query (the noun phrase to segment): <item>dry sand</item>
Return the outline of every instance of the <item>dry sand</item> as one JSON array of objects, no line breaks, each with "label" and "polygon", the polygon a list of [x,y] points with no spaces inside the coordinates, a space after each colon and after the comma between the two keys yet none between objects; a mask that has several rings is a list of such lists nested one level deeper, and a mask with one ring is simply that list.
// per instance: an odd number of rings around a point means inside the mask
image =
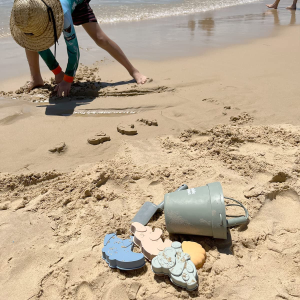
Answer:
[{"label": "dry sand", "polygon": [[[1,165],[0,170],[0,300],[43,299],[95,300],[122,299],[154,300],[165,299],[296,299],[300,297],[300,233],[299,208],[300,143],[299,90],[295,80],[300,76],[299,60],[299,27],[291,27],[284,30],[277,36],[215,51],[202,56],[161,62],[135,62],[154,80],[141,87],[131,82],[120,66],[115,63],[81,68],[72,98],[62,100],[47,96],[51,85],[28,94],[21,92],[3,95],[0,102]],[[189,240],[199,242],[207,252],[207,261],[199,272],[199,290],[189,292],[173,286],[167,277],[155,277],[148,262],[141,270],[127,272],[110,269],[100,256],[105,233],[116,232],[123,237],[129,238],[130,220],[146,200],[159,204],[165,194],[185,183],[192,187],[200,186],[213,181],[220,181],[226,195],[241,200],[248,209],[251,217],[250,225],[231,229],[231,241],[215,240],[211,238],[179,235],[169,236],[165,229],[163,214],[156,214],[149,225],[163,229],[164,237],[180,241]],[[103,132],[111,139],[97,145],[90,145],[87,140]],[[20,80],[1,83],[0,90],[17,90],[21,84]],[[136,135],[119,134],[117,127],[132,129],[131,123],[137,131]],[[138,120],[156,121],[158,126],[152,126]]]}]

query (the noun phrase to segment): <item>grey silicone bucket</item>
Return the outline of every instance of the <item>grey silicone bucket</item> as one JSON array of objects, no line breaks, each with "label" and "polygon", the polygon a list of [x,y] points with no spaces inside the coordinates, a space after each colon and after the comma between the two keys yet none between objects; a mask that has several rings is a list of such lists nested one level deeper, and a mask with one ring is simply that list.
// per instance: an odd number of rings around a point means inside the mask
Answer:
[{"label": "grey silicone bucket", "polygon": [[182,191],[166,194],[164,200],[164,204],[166,227],[169,233],[184,234],[210,236],[215,238],[226,239],[227,237],[227,227],[230,227],[246,223],[248,219],[248,212],[244,206],[238,201],[231,199],[239,204],[230,204],[234,206],[241,206],[245,211],[246,215],[237,217],[227,220],[226,215],[223,191],[220,182],[214,182],[201,187],[194,188]]}]

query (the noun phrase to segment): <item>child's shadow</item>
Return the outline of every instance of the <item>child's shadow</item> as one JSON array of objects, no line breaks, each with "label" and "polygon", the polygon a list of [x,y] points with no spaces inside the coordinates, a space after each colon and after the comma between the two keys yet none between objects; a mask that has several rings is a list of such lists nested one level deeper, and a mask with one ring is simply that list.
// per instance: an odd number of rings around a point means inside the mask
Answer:
[{"label": "child's shadow", "polygon": [[[38,107],[46,107],[45,114],[48,115],[65,116],[69,116],[73,114],[76,107],[88,104],[97,98],[102,96],[99,92],[105,88],[112,87],[112,88],[123,85],[135,83],[136,82],[132,79],[133,80],[115,82],[111,83],[105,82],[93,82],[95,81],[87,82],[79,82],[73,83],[70,96],[68,97],[57,97],[54,91],[49,98],[49,105],[39,105]],[[45,87],[51,89],[50,85]],[[103,96],[105,96],[104,92]]]}]

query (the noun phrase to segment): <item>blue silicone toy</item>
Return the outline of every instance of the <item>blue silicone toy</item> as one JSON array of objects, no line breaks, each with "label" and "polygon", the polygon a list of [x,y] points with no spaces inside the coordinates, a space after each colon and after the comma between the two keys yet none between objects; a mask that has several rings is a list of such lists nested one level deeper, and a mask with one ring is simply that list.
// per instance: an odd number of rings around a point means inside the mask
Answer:
[{"label": "blue silicone toy", "polygon": [[145,261],[143,253],[138,253],[132,252],[133,246],[133,238],[131,235],[130,239],[124,239],[126,240],[121,239],[114,233],[111,234],[107,234],[104,239],[104,246],[102,249],[102,256],[111,268],[117,268],[123,270],[132,270],[141,268],[145,265]]}]

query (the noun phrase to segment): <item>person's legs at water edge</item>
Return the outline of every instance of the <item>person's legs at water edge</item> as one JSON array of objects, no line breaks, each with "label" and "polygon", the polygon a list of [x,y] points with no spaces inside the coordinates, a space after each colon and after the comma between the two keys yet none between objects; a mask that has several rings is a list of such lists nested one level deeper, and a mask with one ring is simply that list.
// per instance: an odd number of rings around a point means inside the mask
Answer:
[{"label": "person's legs at water edge", "polygon": [[[272,4],[265,5],[269,8],[277,9],[280,1],[281,0],[277,0]],[[294,10],[296,9],[296,5],[298,0],[293,0],[293,2],[291,6],[285,8]]]},{"label": "person's legs at water edge", "polygon": [[125,67],[131,76],[135,79],[138,84],[143,84],[147,81],[147,77],[140,73],[130,62],[120,47],[105,34],[97,22],[89,22],[82,25],[86,31],[91,37],[97,45],[105,50],[121,64]]},{"label": "person's legs at water edge", "polygon": [[285,8],[288,8],[286,9],[296,10],[296,5],[298,0],[294,0],[291,6]]},{"label": "person's legs at water edge", "polygon": [[92,9],[89,4],[90,0],[85,0],[76,7],[72,14],[74,25],[82,25],[88,34],[90,35],[97,45],[105,50],[122,65],[126,68],[129,73],[135,80],[138,84],[142,84],[147,81],[147,77],[142,74],[133,66],[119,46],[106,35],[100,27],[97,21],[97,19]]}]

